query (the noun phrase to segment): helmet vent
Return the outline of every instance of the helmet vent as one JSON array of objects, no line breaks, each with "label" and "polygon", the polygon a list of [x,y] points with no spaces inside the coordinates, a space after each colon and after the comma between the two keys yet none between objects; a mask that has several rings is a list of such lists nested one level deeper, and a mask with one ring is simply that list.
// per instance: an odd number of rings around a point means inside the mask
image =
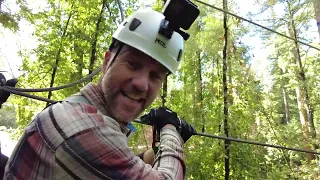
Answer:
[{"label": "helmet vent", "polygon": [[181,49],[180,48],[179,53],[177,58],[177,62],[180,62],[181,60],[181,58],[183,50]]},{"label": "helmet vent", "polygon": [[135,18],[134,18],[131,23],[129,27],[129,30],[134,31],[141,23],[141,21],[139,19]]}]

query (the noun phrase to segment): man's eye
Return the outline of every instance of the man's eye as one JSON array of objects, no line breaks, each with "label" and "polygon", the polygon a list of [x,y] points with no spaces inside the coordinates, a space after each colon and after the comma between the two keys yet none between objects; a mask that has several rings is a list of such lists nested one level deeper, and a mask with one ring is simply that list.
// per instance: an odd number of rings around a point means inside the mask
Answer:
[{"label": "man's eye", "polygon": [[157,73],[156,72],[152,72],[150,75],[152,79],[153,79],[161,81],[162,80],[161,76]]},{"label": "man's eye", "polygon": [[135,70],[139,68],[139,64],[135,62],[131,61],[128,61],[128,65],[130,69]]}]

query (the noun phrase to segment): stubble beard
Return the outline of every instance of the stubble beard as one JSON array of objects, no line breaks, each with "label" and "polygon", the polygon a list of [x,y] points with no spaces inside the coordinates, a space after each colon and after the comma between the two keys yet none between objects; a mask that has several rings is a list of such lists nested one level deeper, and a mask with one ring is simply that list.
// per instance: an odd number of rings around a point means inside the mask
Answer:
[{"label": "stubble beard", "polygon": [[123,115],[114,108],[119,107],[118,102],[116,102],[116,98],[119,96],[122,96],[120,90],[116,90],[112,91],[110,87],[105,87],[107,88],[103,88],[103,91],[106,102],[106,107],[105,107],[109,117],[110,117],[123,124],[127,124],[127,123],[132,121],[139,116],[140,113],[143,112],[143,107],[139,110],[133,115],[129,118],[123,117]]}]

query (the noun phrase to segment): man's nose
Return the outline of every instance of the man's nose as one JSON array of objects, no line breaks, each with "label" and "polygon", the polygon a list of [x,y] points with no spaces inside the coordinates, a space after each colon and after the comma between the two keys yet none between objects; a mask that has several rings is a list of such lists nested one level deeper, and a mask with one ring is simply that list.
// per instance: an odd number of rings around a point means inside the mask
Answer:
[{"label": "man's nose", "polygon": [[132,84],[137,90],[142,91],[144,92],[148,90],[149,83],[149,79],[148,75],[144,73],[140,73],[140,74],[133,78],[132,80]]}]

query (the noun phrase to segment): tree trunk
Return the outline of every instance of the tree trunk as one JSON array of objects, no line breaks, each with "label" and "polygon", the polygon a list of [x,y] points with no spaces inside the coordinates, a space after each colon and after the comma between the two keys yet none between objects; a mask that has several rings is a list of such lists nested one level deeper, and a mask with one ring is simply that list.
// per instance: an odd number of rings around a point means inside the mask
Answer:
[{"label": "tree trunk", "polygon": [[[78,77],[79,79],[82,78],[83,74],[83,69],[85,69],[84,56],[84,51],[79,47],[80,50],[77,53],[76,51],[77,55],[78,59],[77,58],[76,65],[77,63]],[[78,79],[73,78],[72,81],[76,81]]]},{"label": "tree trunk", "polygon": [[198,62],[198,81],[197,85],[198,97],[198,101],[199,105],[198,107],[199,111],[202,124],[201,127],[202,125],[202,133],[206,132],[205,131],[205,120],[203,112],[203,97],[202,76],[202,72],[201,67],[202,69],[201,62],[201,52],[199,51],[197,52]]},{"label": "tree trunk", "polygon": [[[62,36],[60,37],[60,41],[59,48],[57,52],[54,66],[52,72],[51,76],[50,87],[53,87],[57,70],[61,56],[62,48],[63,50],[63,39],[65,38],[66,34],[71,18],[73,14],[73,5],[75,4],[72,4],[71,9],[72,9],[69,14],[67,21],[63,30]],[[52,91],[49,91],[48,94],[47,98],[50,99],[51,99],[52,95]],[[51,103],[47,103],[47,107],[49,104]]]},{"label": "tree trunk", "polygon": [[284,108],[285,118],[283,123],[286,124],[288,124],[290,121],[290,114],[288,100],[287,90],[284,86],[282,89],[283,96],[284,106]]},{"label": "tree trunk", "polygon": [[233,82],[232,75],[232,62],[230,60],[230,56],[228,59],[227,65],[228,63],[228,79],[229,87],[231,87],[231,89],[229,89],[230,95],[228,97],[228,102],[230,107],[232,105],[234,101],[233,101],[234,99],[232,98],[237,96],[237,92],[235,88],[234,87],[233,85],[232,87]]},{"label": "tree trunk", "polygon": [[163,84],[162,91],[161,100],[162,98],[162,106],[165,107],[166,100],[167,96],[167,84],[168,76],[166,76]]},{"label": "tree trunk", "polygon": [[[309,126],[310,126],[308,120],[307,105],[306,105],[304,92],[303,92],[301,87],[296,87],[297,100],[299,111],[300,121],[302,128],[303,136],[306,142],[306,144],[305,149],[310,151],[311,150],[311,139],[310,135]],[[315,159],[315,156],[312,154],[307,153],[307,158],[308,162],[309,162],[314,159]]]},{"label": "tree trunk", "polygon": [[121,0],[117,0],[117,2],[120,12],[121,17],[121,21],[124,21],[124,17],[125,19],[124,15],[124,11],[122,5]]},{"label": "tree trunk", "polygon": [[[298,83],[297,84],[296,90],[297,100],[299,111],[300,122],[302,126],[303,134],[304,137],[306,141],[306,147],[304,147],[308,150],[311,150],[311,138],[315,138],[316,137],[316,133],[314,124],[313,119],[313,113],[312,108],[310,104],[308,91],[307,88],[307,82],[304,68],[302,64],[301,55],[299,45],[297,41],[298,40],[298,36],[294,19],[294,16],[292,12],[290,3],[288,1],[287,3],[291,20],[289,27],[290,36],[294,38],[296,40],[294,43],[295,50],[290,51],[294,54],[295,60],[295,64],[297,64],[298,68],[296,71]],[[308,162],[309,162],[314,159],[315,159],[315,155],[307,153],[307,158]]]},{"label": "tree trunk", "polygon": [[[283,84],[282,82],[281,85],[281,86],[283,98],[283,106],[284,116],[281,120],[281,123],[284,124],[288,124],[290,121],[290,113],[289,106],[288,97],[287,90]],[[283,74],[284,74],[282,70],[280,68],[280,75],[283,76]]]},{"label": "tree trunk", "polygon": [[[224,31],[224,39],[223,58],[223,84],[224,104],[224,132],[227,138],[228,136],[229,138],[228,115],[228,87],[227,82],[228,84],[227,77],[227,55],[228,35],[227,19],[227,15],[225,12],[224,15],[223,21]],[[229,180],[230,172],[230,161],[229,163],[230,155],[230,146],[231,142],[227,140],[224,141],[225,149],[225,180]],[[227,0],[223,0],[223,8],[226,12],[227,10]]]},{"label": "tree trunk", "polygon": [[[89,68],[89,73],[90,75],[93,71],[94,64],[96,60],[96,56],[97,42],[100,30],[100,25],[102,22],[104,14],[103,12],[104,12],[107,5],[107,0],[103,0],[102,3],[102,7],[101,7],[98,19],[96,23],[95,34],[94,32],[94,37],[91,44],[91,54]],[[92,82],[92,77],[91,80]]]}]

